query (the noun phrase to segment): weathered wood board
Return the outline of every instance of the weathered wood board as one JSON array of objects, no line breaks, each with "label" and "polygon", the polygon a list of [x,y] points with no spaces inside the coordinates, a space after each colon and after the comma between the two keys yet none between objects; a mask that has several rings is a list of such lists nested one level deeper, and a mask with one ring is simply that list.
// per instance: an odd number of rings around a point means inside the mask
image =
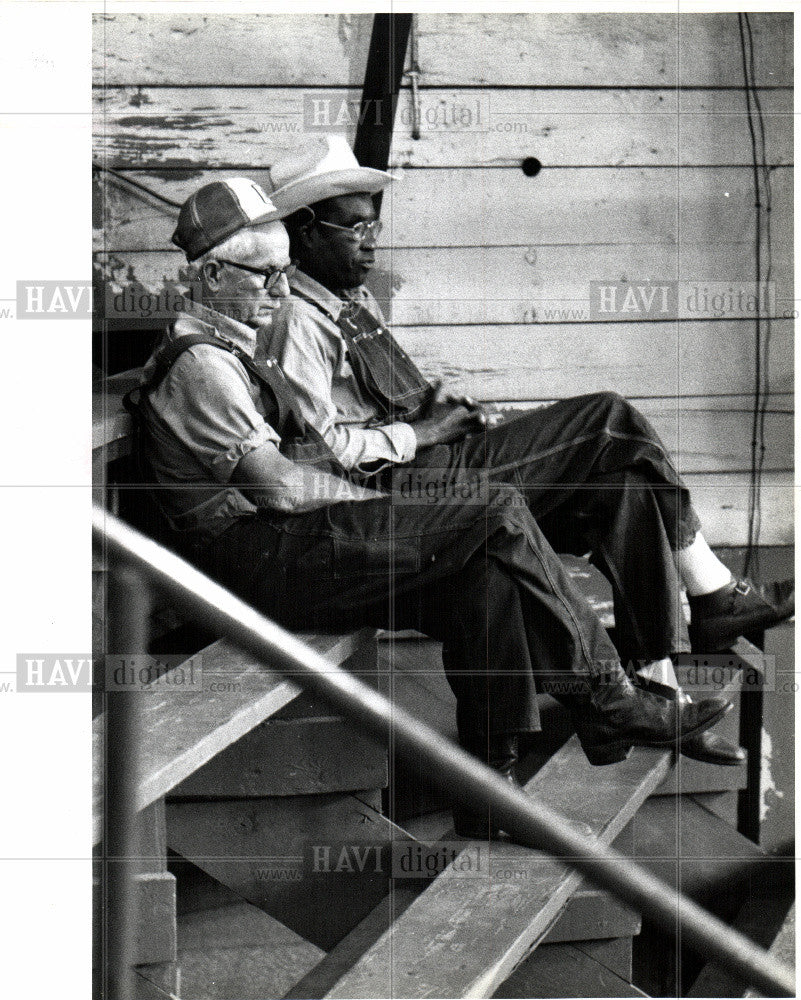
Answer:
[{"label": "weathered wood board", "polygon": [[[753,249],[755,216],[752,170],[747,167],[607,167],[545,169],[535,177],[526,177],[520,169],[443,168],[396,171],[397,180],[385,194],[382,213],[386,228],[385,242],[395,248],[409,247],[608,244],[663,245],[678,248],[709,245],[711,233],[717,246],[734,244]],[[136,195],[120,181],[95,177],[96,204],[94,246],[96,250],[162,250],[169,247],[178,211]],[[203,183],[241,174],[243,170],[198,171],[165,171],[160,174],[132,169],[130,176],[179,204]],[[792,226],[792,171],[778,166],[772,173],[774,210],[773,243],[777,256],[790,251]],[[246,171],[257,183],[269,184],[264,170]]]},{"label": "weathered wood board", "polygon": [[[454,391],[493,400],[525,400],[564,397],[586,392],[613,390],[627,397],[659,396],[669,400],[685,396],[713,396],[722,391],[738,395],[753,392],[754,323],[746,321],[704,321],[675,323],[566,323],[556,327],[539,325],[407,327],[396,330],[398,340],[430,378],[443,379]],[[792,320],[773,322],[770,355],[772,391],[789,392],[792,387]]]},{"label": "weathered wood board", "polygon": [[[419,17],[420,48],[419,61],[426,82],[437,85],[550,86],[576,85],[617,87],[634,86],[740,86],[742,82],[736,14],[617,13],[547,14],[494,14],[489,20],[482,14],[437,14]],[[792,78],[792,15],[750,14],[753,32],[758,85],[790,85]]]},{"label": "weathered wood board", "polygon": [[[376,265],[367,282],[393,326],[532,323],[545,324],[605,319],[650,321],[683,318],[687,320],[753,318],[756,306],[754,268],[743,244],[717,245],[711,233],[703,245],[544,245],[536,243],[497,247],[384,248],[377,251]],[[94,304],[97,312],[115,320],[152,317],[157,298],[166,305],[195,280],[196,271],[179,252],[165,248],[151,251],[120,250],[98,251],[94,254],[95,279],[103,294]],[[775,260],[770,289],[760,300],[764,314],[782,317],[794,310],[792,260],[781,255]],[[591,290],[591,282],[614,288],[614,308],[608,291],[605,300]],[[622,283],[632,286],[630,297]]]},{"label": "weathered wood board", "polygon": [[[554,14],[422,14],[418,15],[419,64],[424,84],[440,86],[597,86],[601,80],[608,87],[740,86],[742,82],[736,14]],[[370,14],[276,15],[244,14],[234,17],[194,14],[174,15],[112,14],[94,18],[94,83],[137,85],[193,85],[218,83],[349,86],[362,84],[371,22]],[[792,86],[792,50],[781,38],[792,38],[792,14],[751,13],[759,86]]]},{"label": "weathered wood board", "polygon": [[[159,799],[209,760],[300,694],[301,686],[276,671],[265,668],[252,657],[223,640],[218,640],[193,658],[204,681],[190,690],[179,690],[186,683],[187,670],[178,666],[156,686],[139,694],[138,703],[140,730],[148,735],[141,745],[136,801],[136,809],[142,809]],[[98,843],[102,836],[104,782],[103,745],[105,719],[101,714],[93,722],[93,842]],[[340,664],[361,642],[362,632],[346,636],[301,636],[321,654]],[[184,680],[174,679],[181,670]]]},{"label": "weathered wood board", "polygon": [[362,86],[372,23],[372,14],[221,14],[124,14],[96,15],[93,20],[94,39],[93,78],[94,84],[180,84],[274,84],[306,86]]},{"label": "weathered wood board", "polygon": [[[524,157],[535,156],[547,167],[626,166],[706,166],[751,165],[752,157],[744,91],[730,90],[560,90],[469,88],[425,88],[420,93],[421,138],[412,138],[412,91],[405,87],[400,94],[389,167],[518,167]],[[165,169],[265,169],[307,137],[310,125],[324,126],[353,142],[360,104],[360,89],[253,87],[106,87],[93,90],[94,155],[111,167]],[[790,90],[763,90],[759,95],[763,109],[768,159],[771,165],[792,163],[793,120]]]},{"label": "weathered wood board", "polygon": [[388,781],[386,748],[340,717],[329,715],[287,720],[269,719],[216,756],[173,790],[171,797],[237,798],[241,797],[321,794],[386,787]]}]

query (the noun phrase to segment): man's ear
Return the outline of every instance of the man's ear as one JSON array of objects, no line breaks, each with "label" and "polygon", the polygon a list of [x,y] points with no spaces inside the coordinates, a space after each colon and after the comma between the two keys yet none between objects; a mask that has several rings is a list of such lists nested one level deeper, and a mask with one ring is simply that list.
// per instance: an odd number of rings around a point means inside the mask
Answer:
[{"label": "man's ear", "polygon": [[313,249],[316,244],[316,228],[314,225],[314,220],[311,220],[299,227],[297,231],[299,244],[302,249]]},{"label": "man's ear", "polygon": [[218,291],[220,287],[220,276],[222,268],[218,261],[214,260],[207,260],[202,264],[200,275],[205,285],[213,292]]}]

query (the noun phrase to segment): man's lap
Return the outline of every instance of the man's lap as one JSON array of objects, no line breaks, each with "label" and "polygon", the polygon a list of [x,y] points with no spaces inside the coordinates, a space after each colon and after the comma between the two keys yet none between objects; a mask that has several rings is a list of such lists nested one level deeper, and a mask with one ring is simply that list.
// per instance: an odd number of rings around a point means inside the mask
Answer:
[{"label": "man's lap", "polygon": [[460,570],[476,551],[483,551],[489,533],[520,518],[531,518],[521,498],[509,490],[495,490],[475,504],[439,499],[434,503],[395,496],[373,500],[333,504],[304,514],[284,515],[263,512],[240,520],[211,545],[202,558],[203,567],[228,586],[281,619],[298,618],[329,608],[363,608],[394,595],[424,588]]}]

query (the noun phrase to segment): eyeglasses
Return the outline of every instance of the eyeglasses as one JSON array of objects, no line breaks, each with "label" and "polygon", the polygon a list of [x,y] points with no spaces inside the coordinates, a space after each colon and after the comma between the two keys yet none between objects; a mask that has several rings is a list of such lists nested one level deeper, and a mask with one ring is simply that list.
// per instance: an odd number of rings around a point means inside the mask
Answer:
[{"label": "eyeglasses", "polygon": [[383,227],[383,223],[379,220],[365,221],[361,221],[349,227],[334,224],[317,218],[316,222],[320,225],[324,226],[347,233],[349,239],[356,243],[363,243],[368,236],[372,239],[378,239]]},{"label": "eyeglasses", "polygon": [[233,267],[263,277],[264,281],[264,288],[268,291],[272,290],[278,283],[282,275],[286,276],[287,280],[291,279],[297,269],[297,264],[293,261],[281,268],[276,267],[261,269],[238,263],[224,259],[218,259],[219,263]]}]

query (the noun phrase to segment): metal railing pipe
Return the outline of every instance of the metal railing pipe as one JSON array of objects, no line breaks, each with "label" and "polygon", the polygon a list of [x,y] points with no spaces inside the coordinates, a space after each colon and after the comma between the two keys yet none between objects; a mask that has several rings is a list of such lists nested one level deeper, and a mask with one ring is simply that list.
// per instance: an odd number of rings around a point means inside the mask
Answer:
[{"label": "metal railing pipe", "polygon": [[513,830],[518,840],[557,857],[650,918],[673,935],[679,917],[685,942],[707,958],[725,966],[768,996],[796,996],[793,973],[769,957],[768,953],[636,864],[596,840],[577,833],[563,817],[500,780],[496,773],[374,690],[329,661],[180,558],[97,507],[93,513],[93,531],[114,556],[134,561],[155,585],[175,597],[190,611],[271,666],[300,680],[350,718],[383,739],[391,728],[401,752],[416,755],[422,767],[466,803],[489,805],[504,827]]},{"label": "metal railing pipe", "polygon": [[[105,770],[104,795],[104,881],[106,900],[104,930],[105,950],[102,974],[107,985],[103,995],[112,1000],[135,1000],[135,985],[133,967],[134,960],[138,902],[135,881],[138,869],[135,853],[137,847],[135,797],[138,780],[137,763],[142,736],[138,720],[138,701],[135,691],[113,690],[105,694],[106,723],[104,729]],[[129,656],[146,653],[150,603],[150,589],[141,572],[129,565],[116,567],[110,577],[108,589],[109,651]]]}]

